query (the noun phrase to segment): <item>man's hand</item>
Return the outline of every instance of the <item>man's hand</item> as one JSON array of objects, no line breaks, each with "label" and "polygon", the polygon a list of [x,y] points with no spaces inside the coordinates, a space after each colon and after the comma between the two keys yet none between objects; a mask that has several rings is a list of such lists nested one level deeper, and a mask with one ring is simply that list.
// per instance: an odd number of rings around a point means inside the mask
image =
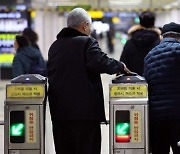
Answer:
[{"label": "man's hand", "polygon": [[125,63],[121,62],[124,66],[124,71],[123,69],[122,74],[129,75],[137,75],[137,73],[133,72],[132,72],[126,67]]}]

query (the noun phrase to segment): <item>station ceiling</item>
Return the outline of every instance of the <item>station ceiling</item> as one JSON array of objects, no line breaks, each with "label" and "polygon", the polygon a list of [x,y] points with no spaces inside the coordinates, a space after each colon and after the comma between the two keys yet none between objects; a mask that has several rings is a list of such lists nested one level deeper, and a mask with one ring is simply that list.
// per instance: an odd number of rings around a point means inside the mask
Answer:
[{"label": "station ceiling", "polygon": [[173,8],[180,9],[180,0],[0,0],[0,5],[4,5],[11,6],[18,4],[25,4],[28,6],[32,6],[32,8],[55,8],[58,6],[90,6],[90,8],[95,9],[112,9],[119,10],[126,9],[124,10],[133,9],[157,9],[171,9]]},{"label": "station ceiling", "polygon": [[180,4],[180,0],[32,0],[33,4],[36,4],[35,6],[39,6],[37,4],[42,5],[51,6],[49,7],[57,6],[78,5],[91,5],[92,8],[102,8],[119,9],[124,9],[122,8],[131,9],[137,9],[142,8],[140,9],[155,8],[163,8],[167,9],[172,8],[179,8]]}]

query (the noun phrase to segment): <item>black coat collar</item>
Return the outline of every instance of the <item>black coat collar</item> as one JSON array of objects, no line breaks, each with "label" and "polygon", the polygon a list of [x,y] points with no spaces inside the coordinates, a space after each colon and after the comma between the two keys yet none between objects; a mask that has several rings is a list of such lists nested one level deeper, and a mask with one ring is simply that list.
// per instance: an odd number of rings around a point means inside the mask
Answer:
[{"label": "black coat collar", "polygon": [[88,36],[84,34],[75,29],[67,27],[68,28],[63,28],[59,33],[57,36],[57,38],[62,37],[70,37],[83,36]]}]

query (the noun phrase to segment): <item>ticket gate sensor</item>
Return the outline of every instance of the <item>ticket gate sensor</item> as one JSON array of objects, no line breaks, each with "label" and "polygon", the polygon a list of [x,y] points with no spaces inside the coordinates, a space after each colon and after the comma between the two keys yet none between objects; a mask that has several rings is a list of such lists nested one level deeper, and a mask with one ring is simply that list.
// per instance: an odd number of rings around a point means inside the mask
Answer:
[{"label": "ticket gate sensor", "polygon": [[110,89],[109,93],[110,99],[110,140],[110,154],[149,154],[148,128],[148,87],[146,82],[144,78],[135,74],[130,76],[122,75],[115,78],[112,82],[109,87]]},{"label": "ticket gate sensor", "polygon": [[11,80],[11,84],[6,84],[6,97],[4,109],[4,148],[4,154],[44,154],[45,152],[45,113],[45,106],[47,94],[47,87],[46,82],[47,84],[46,78],[40,75],[36,74],[30,74],[26,75],[22,75]]}]

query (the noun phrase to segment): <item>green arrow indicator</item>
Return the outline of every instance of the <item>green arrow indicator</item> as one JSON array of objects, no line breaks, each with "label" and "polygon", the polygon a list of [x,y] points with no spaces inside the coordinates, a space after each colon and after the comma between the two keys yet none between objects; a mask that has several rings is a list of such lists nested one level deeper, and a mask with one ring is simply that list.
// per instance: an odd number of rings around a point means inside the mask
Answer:
[{"label": "green arrow indicator", "polygon": [[24,132],[24,124],[22,123],[15,123],[17,124],[12,124],[10,130],[11,137],[12,136],[23,136]]},{"label": "green arrow indicator", "polygon": [[118,123],[116,126],[116,134],[119,135],[125,135],[129,134],[129,132],[130,124],[128,123]]}]

